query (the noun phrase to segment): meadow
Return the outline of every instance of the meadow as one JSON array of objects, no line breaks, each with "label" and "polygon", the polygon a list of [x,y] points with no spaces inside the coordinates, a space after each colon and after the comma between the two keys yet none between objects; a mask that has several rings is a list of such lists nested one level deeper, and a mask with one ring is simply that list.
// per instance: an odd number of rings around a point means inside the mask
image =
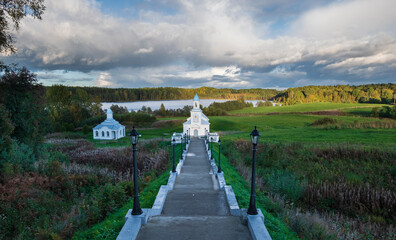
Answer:
[{"label": "meadow", "polygon": [[[223,168],[227,183],[233,185],[240,207],[246,207],[249,201],[251,165],[251,146],[249,136],[255,125],[261,134],[257,162],[257,203],[266,216],[266,223],[273,239],[327,239],[394,239],[396,235],[394,230],[396,205],[395,183],[396,173],[396,120],[370,117],[372,108],[382,106],[377,104],[355,104],[313,103],[288,106],[249,108],[229,112],[227,116],[210,116],[211,131],[219,133],[223,143],[222,154]],[[3,205],[4,210],[20,209],[3,222],[2,237],[21,236],[33,236],[22,229],[34,225],[38,230],[32,234],[37,238],[55,237],[82,239],[114,239],[123,224],[122,217],[131,205],[131,146],[129,136],[118,140],[102,141],[93,140],[91,131],[85,134],[78,131],[51,134],[45,138],[53,156],[48,157],[48,166],[41,170],[37,165],[33,172],[21,173],[30,176],[27,186],[31,186],[39,192],[48,191],[34,196],[29,204],[22,197],[17,203],[37,210],[30,219],[38,214],[42,216],[40,221],[20,222],[17,229],[6,227],[16,222],[17,217],[27,212],[12,205]],[[185,117],[161,117],[148,127],[136,129],[142,135],[139,150],[139,162],[141,198],[143,207],[150,207],[161,184],[166,182],[170,156],[170,137],[173,132],[181,132]],[[59,223],[51,224],[44,218],[52,215],[49,208],[58,209],[54,212],[63,219]],[[9,177],[3,187],[16,181],[15,177]],[[48,208],[38,204],[45,196]],[[218,148],[215,143],[214,149],[216,160]],[[49,179],[50,185],[39,179]],[[64,199],[53,205],[59,197]],[[131,126],[127,124],[127,133]]]},{"label": "meadow", "polygon": [[[378,104],[311,103],[290,106],[250,108],[229,112],[228,116],[210,116],[211,130],[219,133],[224,144],[223,151],[224,157],[243,179],[246,183],[250,181],[251,157],[251,145],[248,137],[255,125],[261,134],[258,155],[258,192],[263,210],[288,226],[302,239],[394,239],[396,233],[392,227],[395,223],[396,205],[395,181],[396,173],[396,120],[370,117],[372,108],[383,106]],[[176,124],[165,127],[146,129],[139,131],[144,135],[167,138],[173,131],[180,132],[182,126]],[[242,188],[240,183],[234,183],[239,203],[243,206],[247,200],[248,183]],[[181,123],[183,118],[163,118],[158,121]],[[271,235],[276,236],[275,231],[270,231]],[[229,176],[227,181],[234,182]],[[227,177],[227,168],[224,173]],[[237,178],[234,174],[232,178]]]},{"label": "meadow", "polygon": [[384,104],[373,104],[351,103],[336,103],[325,102],[321,103],[311,103],[292,105],[277,107],[268,107],[246,108],[238,110],[231,111],[228,113],[238,115],[249,114],[258,115],[272,113],[279,113],[302,112],[328,111],[355,109],[367,108],[370,109],[375,106],[377,107],[384,106]]}]

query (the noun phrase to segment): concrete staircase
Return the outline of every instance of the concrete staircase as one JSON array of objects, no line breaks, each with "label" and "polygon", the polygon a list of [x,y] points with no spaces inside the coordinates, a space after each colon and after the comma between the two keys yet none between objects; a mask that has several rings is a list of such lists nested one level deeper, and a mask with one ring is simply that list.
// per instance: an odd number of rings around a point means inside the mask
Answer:
[{"label": "concrete staircase", "polygon": [[151,217],[149,222],[140,229],[137,239],[252,239],[248,227],[241,223],[240,217],[236,216],[231,216],[227,202],[224,190],[220,190],[219,186],[207,157],[204,141],[199,139],[192,139],[189,148],[181,173],[177,176],[174,189],[168,192],[161,215]]}]

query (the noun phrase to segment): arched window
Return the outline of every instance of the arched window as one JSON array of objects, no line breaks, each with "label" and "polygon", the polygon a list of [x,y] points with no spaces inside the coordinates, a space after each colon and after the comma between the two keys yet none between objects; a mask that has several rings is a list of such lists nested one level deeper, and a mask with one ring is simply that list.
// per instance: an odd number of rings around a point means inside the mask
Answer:
[{"label": "arched window", "polygon": [[109,131],[107,131],[107,137],[109,137]]},{"label": "arched window", "polygon": [[104,131],[102,131],[102,137],[104,137]]},{"label": "arched window", "polygon": [[198,106],[196,102],[195,105],[196,109]]},{"label": "arched window", "polygon": [[96,137],[98,137],[99,133],[98,135],[98,131],[95,131]]}]

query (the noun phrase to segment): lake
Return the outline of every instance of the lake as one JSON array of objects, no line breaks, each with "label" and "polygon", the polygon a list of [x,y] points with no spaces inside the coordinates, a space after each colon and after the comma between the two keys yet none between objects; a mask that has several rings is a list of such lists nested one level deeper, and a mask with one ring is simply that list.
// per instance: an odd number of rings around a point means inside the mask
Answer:
[{"label": "lake", "polygon": [[[169,100],[151,101],[147,101],[125,102],[102,102],[102,108],[103,110],[107,109],[111,107],[111,105],[116,105],[124,107],[128,107],[127,108],[130,112],[131,110],[136,111],[140,110],[143,106],[148,107],[149,107],[153,110],[158,110],[160,107],[162,103],[163,103],[166,109],[177,109],[182,108],[187,105],[188,105],[192,106],[193,102],[191,99],[187,99],[189,100]],[[211,103],[216,102],[224,102],[229,101],[231,100],[217,99],[202,99],[201,98],[200,103],[203,107],[208,107]],[[246,100],[246,102],[252,102],[255,107],[258,101],[258,100]]]}]

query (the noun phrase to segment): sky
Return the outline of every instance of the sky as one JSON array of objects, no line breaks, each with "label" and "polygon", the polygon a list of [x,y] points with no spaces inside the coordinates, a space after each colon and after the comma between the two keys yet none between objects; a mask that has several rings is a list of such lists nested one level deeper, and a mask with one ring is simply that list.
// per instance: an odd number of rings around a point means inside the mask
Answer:
[{"label": "sky", "polygon": [[44,85],[62,84],[72,86],[94,86],[116,88],[165,87],[176,87],[193,88],[205,86],[220,88],[273,88],[280,89],[310,85],[330,85],[343,84],[356,85],[376,83],[396,83],[396,0],[232,0],[131,0],[45,0],[46,9],[41,21],[28,17],[23,20],[19,30],[15,32],[17,53],[13,55],[0,54],[0,59],[6,63],[16,63],[28,67]]}]

